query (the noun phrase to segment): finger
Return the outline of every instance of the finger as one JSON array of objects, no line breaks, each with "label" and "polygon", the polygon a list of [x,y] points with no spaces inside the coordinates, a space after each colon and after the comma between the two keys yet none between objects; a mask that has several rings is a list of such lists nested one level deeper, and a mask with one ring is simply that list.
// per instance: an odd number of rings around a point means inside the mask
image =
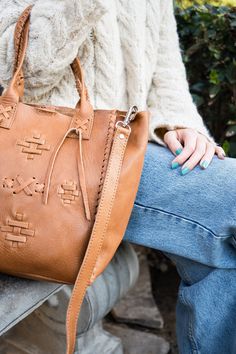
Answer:
[{"label": "finger", "polygon": [[169,131],[165,133],[164,137],[164,141],[167,145],[171,152],[175,155],[179,155],[181,152],[183,148],[183,147],[179,141],[178,138],[177,133],[174,129],[173,131]]},{"label": "finger", "polygon": [[215,151],[215,152],[219,159],[224,159],[226,155],[223,148],[219,146],[216,146]]},{"label": "finger", "polygon": [[186,161],[194,152],[196,148],[198,133],[191,129],[186,129],[186,131],[183,129],[179,138],[182,142],[183,141],[184,146],[182,152],[172,161],[172,165],[177,165],[175,164],[182,165],[186,162]]},{"label": "finger", "polygon": [[214,145],[211,143],[207,143],[206,147],[206,151],[202,158],[200,162],[200,166],[202,169],[206,169],[208,167],[212,160],[214,155],[215,155],[215,149],[216,151],[215,145]]},{"label": "finger", "polygon": [[184,175],[190,172],[199,162],[205,153],[206,151],[206,147],[207,143],[205,138],[199,135],[197,139],[196,146],[196,148],[194,152],[190,157],[187,162],[183,165],[181,170],[181,174]]}]

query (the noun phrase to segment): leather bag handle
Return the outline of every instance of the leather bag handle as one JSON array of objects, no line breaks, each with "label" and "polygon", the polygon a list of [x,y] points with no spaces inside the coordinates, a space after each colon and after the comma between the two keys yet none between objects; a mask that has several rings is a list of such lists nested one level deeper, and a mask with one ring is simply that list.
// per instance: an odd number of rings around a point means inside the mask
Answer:
[{"label": "leather bag handle", "polygon": [[[26,53],[28,43],[29,31],[29,25],[30,15],[33,5],[29,5],[23,12],[19,18],[16,24],[14,35],[14,43],[15,55],[13,67],[13,77],[11,82],[7,91],[8,95],[12,97],[17,102],[21,100],[24,94],[24,82],[23,65]],[[89,97],[87,88],[85,82],[82,68],[79,59],[75,58],[71,65],[72,70],[75,78],[76,86],[77,90],[79,94],[80,99],[75,107],[78,108],[89,102]]]}]

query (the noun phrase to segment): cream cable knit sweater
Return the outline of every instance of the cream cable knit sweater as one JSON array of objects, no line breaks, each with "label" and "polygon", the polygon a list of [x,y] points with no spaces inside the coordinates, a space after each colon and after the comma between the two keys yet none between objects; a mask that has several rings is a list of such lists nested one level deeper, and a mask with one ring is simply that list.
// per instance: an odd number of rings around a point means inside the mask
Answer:
[{"label": "cream cable knit sweater", "polygon": [[13,38],[14,26],[20,13],[30,4],[35,3],[32,12],[29,44],[25,66],[26,88],[25,101],[70,106],[74,107],[78,99],[71,70],[69,66],[75,56],[79,55],[86,74],[86,80],[92,102],[96,108],[112,108],[125,109],[134,103],[141,109],[149,109],[152,114],[150,128],[150,139],[164,145],[159,128],[174,129],[180,127],[187,127],[194,128],[212,140],[192,100],[186,78],[186,72],[181,57],[172,0],[16,0],[0,0],[0,78],[3,86],[8,84],[12,73],[13,51]]}]

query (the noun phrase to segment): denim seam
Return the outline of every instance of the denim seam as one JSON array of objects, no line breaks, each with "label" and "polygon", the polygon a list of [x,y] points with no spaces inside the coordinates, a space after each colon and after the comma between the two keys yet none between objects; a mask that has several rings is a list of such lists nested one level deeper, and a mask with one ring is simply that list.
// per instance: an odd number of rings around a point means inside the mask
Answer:
[{"label": "denim seam", "polygon": [[210,229],[196,221],[185,217],[180,216],[171,212],[163,210],[159,208],[146,206],[141,204],[137,202],[136,202],[133,204],[144,209],[159,212],[172,216],[185,221],[188,222],[192,223],[198,226],[204,230],[212,234],[213,237],[217,239],[224,239],[230,237],[234,237],[234,235],[228,235],[230,234],[220,236],[216,234]]},{"label": "denim seam", "polygon": [[193,317],[190,311],[191,304],[188,302],[183,293],[183,291],[182,290],[179,294],[180,297],[185,305],[187,305],[187,309],[189,321],[188,330],[188,335],[190,340],[191,346],[191,350],[192,354],[200,354],[199,350],[198,352],[198,347],[196,342],[193,336]]}]

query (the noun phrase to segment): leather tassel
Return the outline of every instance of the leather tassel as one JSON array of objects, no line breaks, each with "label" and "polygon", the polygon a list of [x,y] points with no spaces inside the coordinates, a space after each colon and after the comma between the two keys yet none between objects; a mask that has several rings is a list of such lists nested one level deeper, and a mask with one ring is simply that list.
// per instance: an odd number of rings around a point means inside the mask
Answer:
[{"label": "leather tassel", "polygon": [[78,170],[79,181],[81,190],[85,213],[86,218],[89,222],[91,219],[91,215],[89,206],[85,175],[83,158],[82,147],[82,133],[81,129],[78,129],[74,127],[68,129],[62,138],[58,143],[51,158],[47,171],[45,181],[45,188],[43,196],[43,203],[46,205],[48,202],[49,193],[52,175],[56,159],[60,150],[66,139],[70,133],[75,132],[79,137],[79,150],[77,162]]},{"label": "leather tassel", "polygon": [[82,146],[82,132],[79,128],[79,150],[77,162],[79,179],[82,196],[84,205],[85,213],[87,220],[91,221],[91,215],[89,205],[87,190],[86,185],[86,181],[85,174],[83,157]]}]

